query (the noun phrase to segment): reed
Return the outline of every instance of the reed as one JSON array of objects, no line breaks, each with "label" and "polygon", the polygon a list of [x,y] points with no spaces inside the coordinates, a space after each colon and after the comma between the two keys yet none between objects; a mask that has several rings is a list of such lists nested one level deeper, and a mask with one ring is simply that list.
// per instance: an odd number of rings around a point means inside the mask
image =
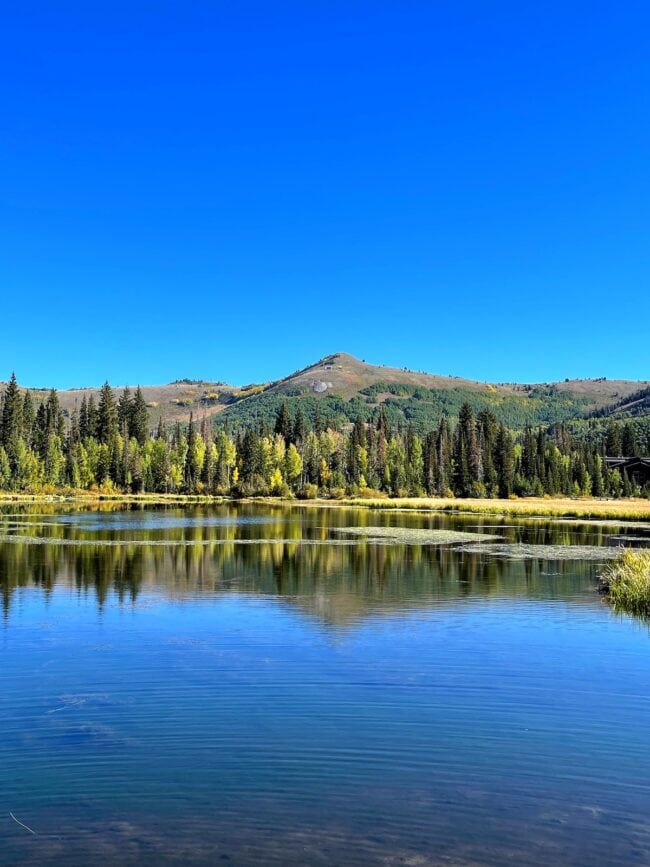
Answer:
[{"label": "reed", "polygon": [[608,566],[602,576],[601,586],[607,593],[609,598],[616,608],[632,613],[646,616],[650,615],[650,550],[624,549],[618,558]]},{"label": "reed", "polygon": [[612,518],[622,520],[650,520],[650,500],[640,499],[610,500],[557,498],[558,499],[534,498],[512,500],[424,498],[386,499],[368,499],[347,498],[335,501],[337,504],[375,509],[396,509],[434,511],[521,516],[592,518]]}]

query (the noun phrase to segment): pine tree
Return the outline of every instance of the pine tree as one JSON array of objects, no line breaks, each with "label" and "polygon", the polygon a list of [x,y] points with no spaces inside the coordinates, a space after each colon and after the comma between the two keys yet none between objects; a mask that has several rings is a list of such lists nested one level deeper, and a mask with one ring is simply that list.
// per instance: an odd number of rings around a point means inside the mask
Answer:
[{"label": "pine tree", "polygon": [[205,454],[200,478],[206,493],[212,493],[214,485],[215,467],[215,447],[209,439],[206,444]]},{"label": "pine tree", "polygon": [[498,481],[495,460],[496,443],[499,426],[496,416],[489,410],[482,410],[477,417],[477,428],[482,459],[483,479],[488,496],[498,496]]},{"label": "pine tree", "polygon": [[278,413],[274,429],[274,432],[283,436],[286,444],[290,442],[292,436],[293,430],[292,424],[288,409],[286,402],[283,402]]},{"label": "pine tree", "polygon": [[463,403],[459,413],[459,419],[454,438],[454,488],[456,493],[461,496],[472,496],[474,483],[480,481],[481,464],[474,416],[471,406],[467,403]]},{"label": "pine tree", "polygon": [[36,452],[40,455],[41,459],[44,459],[47,446],[47,439],[50,432],[48,429],[48,421],[47,408],[45,403],[41,403],[37,409],[33,430],[33,445]]},{"label": "pine tree", "polygon": [[31,446],[33,439],[33,430],[35,419],[35,413],[33,401],[30,392],[26,390],[23,397],[22,414],[22,436],[28,446]]},{"label": "pine tree", "polygon": [[112,443],[116,437],[118,432],[118,415],[113,392],[108,382],[105,382],[101,389],[97,414],[97,435],[100,443],[108,445]]},{"label": "pine tree", "polygon": [[438,478],[437,487],[439,496],[446,496],[451,489],[454,468],[453,463],[452,438],[449,423],[447,418],[443,416],[440,422],[437,433],[438,453]]},{"label": "pine tree", "polygon": [[130,388],[127,385],[123,390],[117,403],[117,418],[118,428],[121,433],[125,433],[130,436],[129,428],[131,420],[132,408],[132,400]]},{"label": "pine tree", "polygon": [[431,431],[426,434],[424,442],[424,478],[425,490],[428,495],[432,495],[436,493],[438,476],[439,471],[438,464],[438,458],[437,439],[435,431]]},{"label": "pine tree", "polygon": [[605,447],[606,455],[613,457],[617,457],[622,456],[622,441],[620,427],[616,422],[610,421],[607,428],[605,442]]},{"label": "pine tree", "polygon": [[292,433],[292,440],[299,449],[303,445],[306,434],[306,426],[304,417],[300,406],[297,411]]},{"label": "pine tree", "polygon": [[527,426],[525,430],[523,439],[521,460],[522,472],[526,480],[532,482],[535,477],[536,466],[537,448],[536,440],[533,434],[531,426]]},{"label": "pine tree", "polygon": [[55,434],[62,439],[64,434],[65,423],[63,414],[60,405],[57,393],[55,389],[51,389],[49,393],[45,406],[46,412],[46,434]]},{"label": "pine tree", "polygon": [[386,440],[390,439],[391,434],[388,422],[384,405],[383,404],[380,406],[379,413],[377,419],[377,431],[383,435]]},{"label": "pine tree", "polygon": [[95,402],[94,395],[91,394],[88,400],[87,409],[87,414],[88,436],[98,439],[99,435],[99,422],[98,413]]},{"label": "pine tree", "polygon": [[592,492],[594,497],[603,497],[605,493],[605,485],[603,475],[603,462],[601,456],[595,453],[591,474],[592,480]]},{"label": "pine tree", "polygon": [[515,463],[514,443],[510,434],[502,423],[498,432],[496,446],[496,466],[499,483],[499,496],[503,498],[507,498],[513,493],[514,485]]},{"label": "pine tree", "polygon": [[192,412],[189,421],[187,437],[187,453],[185,463],[185,484],[186,490],[190,493],[195,493],[197,483],[200,479],[201,467],[199,457],[199,444],[202,448],[203,443],[198,443],[199,437],[195,429]]},{"label": "pine tree", "polygon": [[138,385],[131,404],[131,411],[129,421],[129,436],[135,438],[140,446],[144,445],[148,436],[148,412],[146,402],[142,393],[140,386]]},{"label": "pine tree", "polygon": [[14,372],[12,373],[10,381],[5,390],[3,403],[1,433],[0,443],[4,448],[10,463],[13,467],[17,458],[18,445],[22,432],[22,401]]},{"label": "pine tree", "polygon": [[621,448],[623,456],[628,457],[633,457],[638,455],[638,448],[634,426],[629,422],[624,425],[621,440]]}]

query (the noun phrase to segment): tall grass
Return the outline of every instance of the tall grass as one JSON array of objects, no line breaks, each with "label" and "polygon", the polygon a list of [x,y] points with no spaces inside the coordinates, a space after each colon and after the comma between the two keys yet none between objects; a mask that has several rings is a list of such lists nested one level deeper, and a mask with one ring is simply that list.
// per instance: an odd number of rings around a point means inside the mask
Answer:
[{"label": "tall grass", "polygon": [[625,549],[617,560],[608,566],[602,577],[602,586],[607,592],[610,599],[616,608],[632,613],[646,616],[650,615],[650,550]]},{"label": "tall grass", "polygon": [[464,512],[490,514],[553,517],[596,518],[613,518],[621,520],[650,520],[650,500],[640,499],[611,500],[556,498],[530,498],[515,500],[424,498],[386,499],[346,498],[336,501],[337,504],[364,507],[374,509],[402,509],[451,512]]},{"label": "tall grass", "polygon": [[193,495],[179,494],[148,493],[140,494],[126,494],[118,492],[97,491],[60,490],[52,493],[30,493],[18,492],[14,493],[0,492],[0,504],[66,503],[71,504],[77,503],[82,504],[100,502],[159,504],[177,504],[181,505],[206,504],[219,504],[227,500],[223,496],[217,495],[191,494]]}]

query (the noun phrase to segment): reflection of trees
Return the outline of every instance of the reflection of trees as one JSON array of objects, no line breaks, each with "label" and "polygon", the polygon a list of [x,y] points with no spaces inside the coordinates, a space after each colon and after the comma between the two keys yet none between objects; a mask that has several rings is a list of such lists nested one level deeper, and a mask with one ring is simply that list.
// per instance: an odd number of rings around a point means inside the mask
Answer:
[{"label": "reflection of trees", "polygon": [[[90,524],[49,521],[39,505],[39,514],[25,510],[18,519],[0,515],[0,534],[37,536],[50,541],[50,545],[16,541],[0,545],[0,588],[4,609],[8,613],[12,594],[18,587],[39,587],[49,594],[56,585],[94,592],[100,607],[111,593],[120,601],[133,600],[144,590],[174,598],[232,588],[242,592],[286,597],[287,601],[327,622],[342,623],[365,615],[440,603],[456,603],[463,597],[509,595],[567,597],[594,577],[595,565],[563,561],[552,565],[557,574],[550,576],[548,562],[535,560],[515,561],[455,550],[447,546],[381,545],[358,540],[349,545],[338,536],[332,540],[329,528],[347,524],[462,529],[470,525],[482,529],[475,516],[421,515],[379,514],[364,510],[294,510],[226,505],[222,507],[167,508],[142,512],[144,523],[105,524],[89,510],[81,515]],[[508,541],[525,541],[532,544],[586,544],[603,541],[603,527],[554,525],[523,521],[500,531]],[[160,516],[188,522],[186,526],[155,525]],[[484,531],[500,534],[493,516]],[[241,523],[264,515],[266,523]],[[257,544],[237,544],[254,539]],[[215,526],[215,518],[227,521]],[[62,513],[52,510],[52,518]]]}]

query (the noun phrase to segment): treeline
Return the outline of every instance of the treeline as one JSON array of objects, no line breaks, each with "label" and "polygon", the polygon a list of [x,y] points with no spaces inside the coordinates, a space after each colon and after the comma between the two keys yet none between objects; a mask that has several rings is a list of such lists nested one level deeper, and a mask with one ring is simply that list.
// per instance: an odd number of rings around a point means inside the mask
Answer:
[{"label": "treeline", "polygon": [[528,428],[517,437],[486,408],[477,413],[465,402],[453,427],[446,415],[426,434],[416,433],[411,425],[392,426],[382,410],[373,422],[358,421],[336,428],[322,423],[318,414],[309,425],[299,408],[293,418],[285,404],[281,405],[273,425],[248,426],[233,432],[214,428],[211,419],[166,429],[161,420],[154,431],[149,428],[147,407],[140,389],[124,389],[118,398],[106,382],[96,403],[92,395],[66,420],[55,390],[36,408],[30,391],[21,393],[13,376],[3,395],[0,410],[0,490],[34,492],[65,488],[108,491],[237,495],[335,496],[378,493],[399,496],[507,497],[514,495],[626,496],[642,493],[619,470],[608,471],[602,455],[647,454],[647,444],[637,442],[633,426],[610,423],[605,436],[596,441],[576,440],[563,424],[535,430]]}]

